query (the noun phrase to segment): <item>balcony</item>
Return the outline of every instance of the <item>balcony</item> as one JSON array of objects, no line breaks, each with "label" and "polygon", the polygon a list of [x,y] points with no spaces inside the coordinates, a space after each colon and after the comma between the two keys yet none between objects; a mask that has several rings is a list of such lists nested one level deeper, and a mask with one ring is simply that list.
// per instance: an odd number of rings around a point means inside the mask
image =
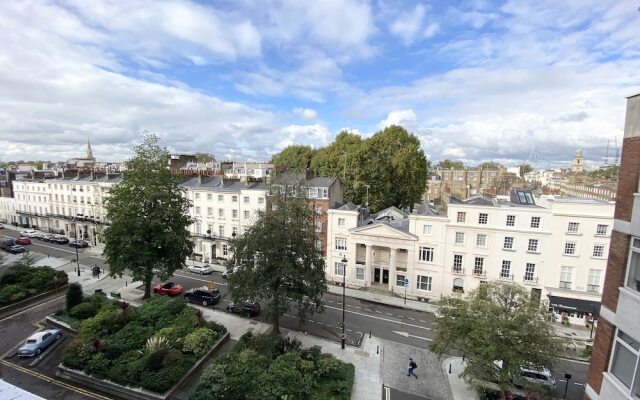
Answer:
[{"label": "balcony", "polygon": [[514,279],[514,275],[512,274],[500,274],[499,277],[500,280],[505,281],[513,281]]},{"label": "balcony", "polygon": [[465,273],[465,272],[464,268],[457,266],[453,266],[451,270],[453,274],[460,275],[464,275]]},{"label": "balcony", "polygon": [[190,236],[194,238],[198,238],[207,240],[214,241],[222,238],[217,237],[214,235],[205,234],[197,233],[190,233]]},{"label": "balcony", "polygon": [[564,289],[571,289],[572,287],[572,282],[564,281],[560,281],[559,286],[559,288]]},{"label": "balcony", "polygon": [[486,271],[482,269],[474,269],[473,272],[473,276],[482,278],[486,278]]},{"label": "balcony", "polygon": [[538,283],[538,277],[525,276],[523,279],[523,283],[529,285],[537,285]]},{"label": "balcony", "polygon": [[600,286],[598,285],[589,285],[591,284],[587,285],[587,292],[597,294],[601,293],[600,292]]}]

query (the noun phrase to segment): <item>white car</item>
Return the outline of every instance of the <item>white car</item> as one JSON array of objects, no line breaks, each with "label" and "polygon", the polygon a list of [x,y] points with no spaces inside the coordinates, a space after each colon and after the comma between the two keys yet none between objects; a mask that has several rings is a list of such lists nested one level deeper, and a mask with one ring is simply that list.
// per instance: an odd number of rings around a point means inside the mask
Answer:
[{"label": "white car", "polygon": [[[556,389],[556,381],[550,370],[546,368],[539,369],[535,368],[521,366],[519,376],[512,377],[512,381],[516,387],[523,387],[529,385],[540,385],[545,386],[551,389]],[[493,363],[498,369],[502,368],[502,360],[497,360]]]},{"label": "white car", "polygon": [[21,233],[19,234],[24,237],[34,238],[35,237],[39,234],[37,231],[30,229],[19,232]]},{"label": "white car", "polygon": [[196,265],[188,266],[187,269],[189,272],[198,273],[202,275],[211,273],[215,270],[214,269],[213,267],[207,264],[203,265]]}]

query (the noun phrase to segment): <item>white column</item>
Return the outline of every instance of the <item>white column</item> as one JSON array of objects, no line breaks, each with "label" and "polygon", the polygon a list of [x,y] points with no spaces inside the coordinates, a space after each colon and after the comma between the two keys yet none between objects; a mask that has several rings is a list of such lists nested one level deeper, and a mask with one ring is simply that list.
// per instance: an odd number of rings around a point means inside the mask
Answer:
[{"label": "white column", "polygon": [[369,287],[371,286],[372,274],[373,273],[372,268],[372,246],[370,245],[366,245],[365,269],[365,287]]},{"label": "white column", "polygon": [[393,291],[395,283],[396,268],[397,258],[397,249],[395,248],[391,248],[390,251],[390,258],[389,275],[388,290]]}]

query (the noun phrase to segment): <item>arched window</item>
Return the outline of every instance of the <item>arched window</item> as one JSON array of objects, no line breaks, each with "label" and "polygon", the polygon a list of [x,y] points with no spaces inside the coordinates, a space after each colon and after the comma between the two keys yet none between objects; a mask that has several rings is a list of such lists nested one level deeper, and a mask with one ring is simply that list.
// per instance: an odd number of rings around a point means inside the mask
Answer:
[{"label": "arched window", "polygon": [[464,282],[462,278],[455,278],[453,281],[453,292],[464,293]]}]

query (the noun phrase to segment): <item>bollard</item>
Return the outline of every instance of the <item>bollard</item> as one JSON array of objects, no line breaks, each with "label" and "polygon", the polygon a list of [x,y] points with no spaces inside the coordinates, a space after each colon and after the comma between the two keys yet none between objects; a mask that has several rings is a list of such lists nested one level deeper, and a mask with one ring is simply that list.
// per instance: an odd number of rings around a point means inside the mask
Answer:
[{"label": "bollard", "polygon": [[128,281],[125,281],[125,287],[129,286],[128,285]]},{"label": "bollard", "polygon": [[449,365],[449,374],[453,373],[452,372],[452,367],[450,363]]},{"label": "bollard", "polygon": [[370,330],[369,338],[373,337],[372,336],[372,331]]},{"label": "bollard", "polygon": [[377,347],[376,354],[379,354],[379,344]]}]

